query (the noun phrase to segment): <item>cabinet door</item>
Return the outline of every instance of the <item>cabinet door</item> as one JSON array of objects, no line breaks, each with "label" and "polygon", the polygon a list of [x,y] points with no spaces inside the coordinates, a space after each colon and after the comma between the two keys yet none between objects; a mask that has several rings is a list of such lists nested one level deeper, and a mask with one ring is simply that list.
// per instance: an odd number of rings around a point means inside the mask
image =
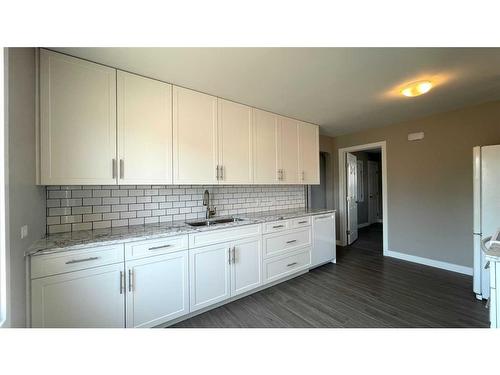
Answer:
[{"label": "cabinet door", "polygon": [[172,184],[172,98],[171,93],[172,85],[124,72],[118,70],[117,81],[117,106],[119,173],[118,184]]},{"label": "cabinet door", "polygon": [[280,163],[282,171],[282,177],[281,182],[285,184],[293,184],[300,183],[299,178],[299,165],[298,142],[298,121],[289,118],[281,117],[280,122],[280,138],[281,142],[280,153]]},{"label": "cabinet door", "polygon": [[188,265],[188,251],[179,252],[132,261],[126,263],[127,277],[127,327],[152,327],[189,313]]},{"label": "cabinet door", "polygon": [[40,182],[45,185],[74,184],[116,184],[113,166],[116,156],[116,70],[104,66],[45,50],[40,50]]},{"label": "cabinet door", "polygon": [[174,184],[217,184],[217,179],[217,112],[217,98],[206,94],[174,86],[173,91],[173,160]]},{"label": "cabinet door", "polygon": [[226,244],[220,244],[189,250],[190,274],[190,312],[194,311],[224,300],[230,297],[230,270],[229,259],[230,245]]},{"label": "cabinet door", "polygon": [[262,284],[262,242],[260,238],[251,238],[234,242],[232,247],[231,288],[231,296],[234,296],[256,288]]},{"label": "cabinet door", "polygon": [[125,327],[125,304],[124,291],[122,287],[123,263],[100,267],[32,280],[31,284],[32,322],[32,327],[71,328],[106,328]]},{"label": "cabinet door", "polygon": [[254,183],[259,184],[275,184],[279,182],[278,177],[278,157],[279,153],[278,130],[278,116],[274,114],[260,110],[254,109],[253,114],[254,127],[253,150]]},{"label": "cabinet door", "polygon": [[319,127],[315,125],[304,123],[299,123],[298,127],[299,143],[299,174],[300,182],[304,184],[320,184],[319,173]]},{"label": "cabinet door", "polygon": [[219,183],[228,184],[247,184],[252,183],[253,179],[252,140],[252,108],[247,106],[221,99],[218,99],[218,142],[220,173]]}]

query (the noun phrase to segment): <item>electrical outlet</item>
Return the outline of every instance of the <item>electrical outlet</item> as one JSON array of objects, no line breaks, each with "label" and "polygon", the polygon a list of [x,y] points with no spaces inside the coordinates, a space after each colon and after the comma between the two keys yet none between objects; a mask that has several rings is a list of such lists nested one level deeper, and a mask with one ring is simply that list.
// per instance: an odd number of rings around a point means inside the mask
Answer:
[{"label": "electrical outlet", "polygon": [[28,236],[28,227],[27,225],[23,225],[21,228],[21,239],[23,239]]}]

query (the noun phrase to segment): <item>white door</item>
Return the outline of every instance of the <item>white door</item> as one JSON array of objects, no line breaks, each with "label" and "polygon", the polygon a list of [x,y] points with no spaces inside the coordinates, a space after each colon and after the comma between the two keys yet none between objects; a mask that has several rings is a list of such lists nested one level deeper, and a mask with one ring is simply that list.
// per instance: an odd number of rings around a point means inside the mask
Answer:
[{"label": "white door", "polygon": [[379,173],[379,163],[372,161],[368,161],[368,215],[370,224],[375,223],[381,218],[380,211]]},{"label": "white door", "polygon": [[131,261],[126,263],[127,279],[127,327],[152,327],[189,313],[188,262],[188,250]]},{"label": "white door", "polygon": [[357,160],[356,156],[350,153],[346,153],[347,161],[347,211],[348,215],[347,226],[347,230],[348,246],[358,239],[357,202]]},{"label": "white door", "polygon": [[252,135],[252,108],[244,105],[221,99],[218,99],[218,127],[219,173],[219,182],[225,184],[249,184],[253,182]]},{"label": "white door", "polygon": [[116,160],[116,70],[100,65],[42,49],[40,53],[40,142],[41,166],[40,181],[43,185],[108,184],[116,184],[115,166]]},{"label": "white door", "polygon": [[260,238],[252,238],[238,241],[232,243],[231,276],[231,296],[237,295],[258,287],[262,282],[262,242]]},{"label": "white door", "polygon": [[172,85],[121,71],[117,72],[117,112],[118,134],[117,138],[119,161],[119,184],[172,184]]},{"label": "white door", "polygon": [[123,273],[123,263],[113,265],[105,266],[53,276],[36,279],[31,281],[32,327],[71,328],[125,328],[125,295],[122,287]]},{"label": "white door", "polygon": [[217,184],[217,158],[217,98],[206,94],[174,86],[173,91],[173,184]]},{"label": "white door", "polygon": [[231,248],[229,244],[219,244],[210,246],[189,250],[190,290],[190,312],[194,311],[224,300],[230,297],[230,252]]},{"label": "white door", "polygon": [[278,156],[280,143],[278,138],[279,134],[278,127],[278,116],[272,113],[254,109],[253,112],[254,125],[253,152],[254,184],[275,184],[279,182],[278,167]]},{"label": "white door", "polygon": [[320,184],[319,163],[319,128],[318,126],[306,123],[299,123],[298,127],[299,151],[299,174],[300,182],[304,184]]},{"label": "white door", "polygon": [[299,176],[299,156],[298,125],[298,121],[285,117],[280,117],[280,137],[281,141],[280,150],[280,164],[282,172],[281,184],[293,184],[300,183]]}]

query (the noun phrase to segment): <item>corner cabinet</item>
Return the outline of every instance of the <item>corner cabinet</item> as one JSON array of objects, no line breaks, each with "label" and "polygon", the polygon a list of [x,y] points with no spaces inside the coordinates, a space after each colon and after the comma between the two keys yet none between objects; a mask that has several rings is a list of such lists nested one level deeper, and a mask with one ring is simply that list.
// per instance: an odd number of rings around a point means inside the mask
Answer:
[{"label": "corner cabinet", "polygon": [[172,184],[172,86],[166,83],[121,71],[117,72],[117,118],[118,172],[118,184]]},{"label": "corner cabinet", "polygon": [[116,70],[111,68],[46,50],[40,50],[40,57],[40,177],[39,182],[44,185],[75,184],[116,184],[115,170],[116,156]]}]

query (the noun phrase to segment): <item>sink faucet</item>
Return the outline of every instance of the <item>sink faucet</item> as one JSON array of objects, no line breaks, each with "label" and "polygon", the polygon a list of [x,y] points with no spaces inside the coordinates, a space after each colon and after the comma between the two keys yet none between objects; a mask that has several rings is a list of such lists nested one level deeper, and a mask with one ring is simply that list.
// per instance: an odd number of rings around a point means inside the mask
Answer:
[{"label": "sink faucet", "polygon": [[216,214],[216,208],[214,207],[210,207],[210,195],[208,190],[205,190],[203,196],[203,206],[206,206],[206,217],[204,218],[208,219],[212,217]]}]

